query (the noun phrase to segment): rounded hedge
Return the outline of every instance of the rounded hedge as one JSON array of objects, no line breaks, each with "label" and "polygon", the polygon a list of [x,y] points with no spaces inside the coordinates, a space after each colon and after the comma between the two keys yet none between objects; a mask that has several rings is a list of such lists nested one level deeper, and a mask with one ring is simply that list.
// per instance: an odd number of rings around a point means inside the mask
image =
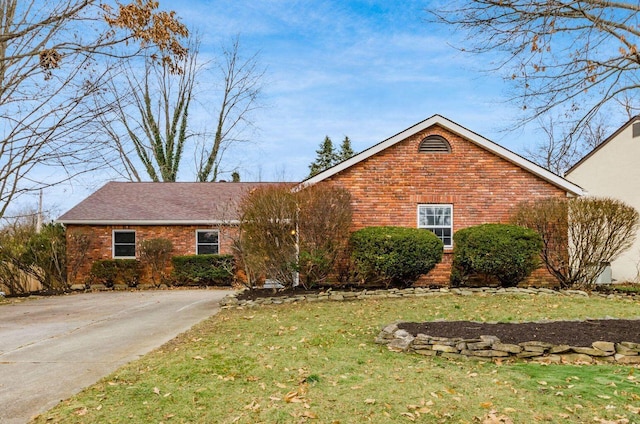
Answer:
[{"label": "rounded hedge", "polygon": [[357,271],[364,281],[370,282],[374,281],[381,282],[387,286],[396,285],[405,287],[414,283],[420,276],[429,272],[442,259],[443,247],[442,241],[430,231],[422,229],[386,226],[384,227],[370,227],[359,230],[351,234],[350,243],[352,258]]},{"label": "rounded hedge", "polygon": [[465,285],[470,276],[476,274],[495,277],[501,285],[506,287],[515,286],[539,267],[540,261],[539,255],[542,248],[542,238],[534,231],[520,226],[501,224],[484,224],[459,230],[454,235],[454,248],[451,281],[452,286]]}]

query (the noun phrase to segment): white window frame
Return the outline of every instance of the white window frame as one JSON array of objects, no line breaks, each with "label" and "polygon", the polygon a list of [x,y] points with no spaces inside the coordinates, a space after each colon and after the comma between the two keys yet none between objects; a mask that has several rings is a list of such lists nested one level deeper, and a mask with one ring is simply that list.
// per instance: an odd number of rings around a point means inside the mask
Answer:
[{"label": "white window frame", "polygon": [[[196,229],[195,234],[195,251],[196,255],[199,255],[198,249],[200,245],[208,245],[213,246],[213,245],[217,246],[217,253],[213,253],[216,254],[220,254],[220,231],[216,229]],[[200,243],[198,239],[198,234],[201,232],[215,232],[217,235],[217,243]]]},{"label": "white window frame", "polygon": [[[444,244],[444,249],[449,249],[453,248],[453,242],[454,224],[453,226],[454,218],[454,209],[453,204],[419,204],[417,208],[417,222],[418,228],[426,229],[431,231],[435,233],[433,229],[449,228],[451,233],[451,240],[450,244]],[[440,208],[444,207],[450,209],[450,217],[451,217],[449,225],[421,225],[420,220],[420,210],[423,208],[427,208],[429,207],[436,208]],[[438,236],[441,240],[442,238]]]},{"label": "white window frame", "polygon": [[[137,234],[136,230],[124,229],[113,229],[112,232],[112,259],[136,259],[135,252],[136,252]],[[134,256],[116,256],[116,233],[123,233],[125,232],[134,234],[134,240],[133,244],[134,248]],[[128,245],[130,244],[118,243],[120,245]]]}]

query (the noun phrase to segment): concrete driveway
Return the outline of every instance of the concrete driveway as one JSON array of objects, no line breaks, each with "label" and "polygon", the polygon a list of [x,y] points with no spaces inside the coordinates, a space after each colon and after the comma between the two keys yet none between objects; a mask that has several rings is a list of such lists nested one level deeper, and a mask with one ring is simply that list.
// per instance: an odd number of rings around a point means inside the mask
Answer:
[{"label": "concrete driveway", "polygon": [[158,347],[218,311],[218,301],[231,291],[224,290],[174,290],[170,291],[105,292],[26,300],[20,303],[0,305],[0,423],[26,423],[34,416],[45,411],[120,367]]}]

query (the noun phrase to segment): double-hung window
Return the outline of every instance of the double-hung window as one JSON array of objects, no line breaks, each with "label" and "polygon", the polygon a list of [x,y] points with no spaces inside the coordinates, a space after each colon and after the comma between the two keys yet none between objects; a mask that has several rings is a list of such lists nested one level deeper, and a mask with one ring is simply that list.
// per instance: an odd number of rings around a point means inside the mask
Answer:
[{"label": "double-hung window", "polygon": [[135,258],[136,254],[136,232],[132,230],[114,230],[112,239],[113,241],[113,258],[118,259]]},{"label": "double-hung window", "polygon": [[452,241],[453,229],[453,206],[444,204],[427,204],[423,205],[418,205],[418,228],[423,228],[433,232],[436,236],[442,240],[445,248],[451,248],[453,245]]},{"label": "double-hung window", "polygon": [[219,254],[219,232],[216,230],[196,230],[196,252],[198,255],[205,254]]}]

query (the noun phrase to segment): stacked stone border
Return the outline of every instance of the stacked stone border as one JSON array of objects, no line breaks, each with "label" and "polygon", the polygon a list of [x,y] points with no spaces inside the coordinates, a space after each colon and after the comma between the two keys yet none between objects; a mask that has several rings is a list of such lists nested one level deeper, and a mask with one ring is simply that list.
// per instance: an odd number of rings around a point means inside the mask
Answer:
[{"label": "stacked stone border", "polygon": [[417,287],[402,289],[347,291],[329,289],[317,294],[303,294],[286,297],[266,297],[253,300],[239,300],[238,296],[242,291],[226,296],[219,304],[224,308],[251,308],[263,305],[303,302],[336,301],[348,301],[368,299],[384,299],[451,295],[466,296],[511,295],[534,296],[557,296],[598,297],[611,299],[636,298],[640,296],[623,294],[606,294],[594,292],[590,293],[579,290],[565,290],[559,291],[546,288],[437,288],[434,289]]},{"label": "stacked stone border", "polygon": [[497,360],[523,360],[544,363],[560,364],[564,363],[593,364],[597,363],[634,364],[640,364],[640,343],[625,342],[615,343],[604,341],[596,341],[589,347],[581,347],[565,345],[555,345],[539,341],[530,341],[517,344],[509,344],[501,343],[497,337],[490,335],[483,335],[478,338],[470,339],[437,337],[424,334],[419,334],[415,337],[405,330],[398,328],[398,322],[386,326],[375,339],[376,343],[386,345],[390,351],[412,353],[427,356],[439,356],[452,359]]}]

